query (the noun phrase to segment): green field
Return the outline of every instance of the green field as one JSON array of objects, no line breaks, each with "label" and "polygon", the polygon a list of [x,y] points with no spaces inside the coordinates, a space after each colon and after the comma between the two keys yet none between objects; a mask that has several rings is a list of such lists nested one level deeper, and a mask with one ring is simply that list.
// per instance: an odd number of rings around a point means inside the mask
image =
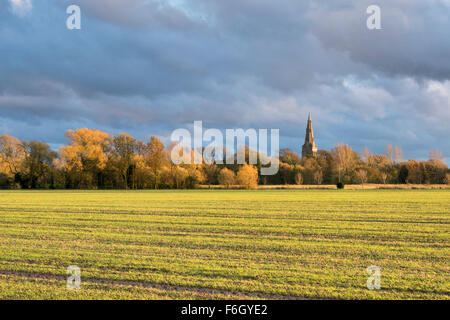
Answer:
[{"label": "green field", "polygon": [[[195,190],[187,191],[0,191],[0,299],[178,299],[256,298],[271,299],[336,298],[353,299],[450,299],[450,190],[365,190],[358,191],[314,190],[274,190],[256,191]],[[77,264],[81,269],[81,290],[66,289],[66,268]],[[381,267],[381,290],[368,290],[366,268],[372,264]]]}]

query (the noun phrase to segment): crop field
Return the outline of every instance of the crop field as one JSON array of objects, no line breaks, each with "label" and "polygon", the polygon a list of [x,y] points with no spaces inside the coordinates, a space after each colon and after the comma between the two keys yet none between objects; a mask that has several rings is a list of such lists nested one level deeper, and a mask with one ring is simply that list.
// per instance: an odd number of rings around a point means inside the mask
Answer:
[{"label": "crop field", "polygon": [[[450,299],[450,190],[260,190],[254,191],[232,190],[191,190],[180,191],[0,191],[0,299],[300,299]],[[77,265],[81,270],[81,289],[71,290],[67,288],[67,266]],[[381,275],[381,290],[369,290],[366,283],[369,276],[365,269],[372,265],[379,266]]]}]

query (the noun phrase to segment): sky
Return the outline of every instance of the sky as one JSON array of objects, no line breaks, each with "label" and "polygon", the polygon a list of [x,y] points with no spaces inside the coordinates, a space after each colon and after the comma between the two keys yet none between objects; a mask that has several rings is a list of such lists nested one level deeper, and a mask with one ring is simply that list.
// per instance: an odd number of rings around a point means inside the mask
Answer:
[{"label": "sky", "polygon": [[[314,132],[319,149],[331,149],[338,143],[346,143],[359,152],[366,146],[374,153],[384,153],[387,143],[403,148],[405,159],[428,159],[429,149],[439,149],[450,161],[450,0],[277,0],[71,0],[0,0],[0,132],[28,140],[44,140],[55,148],[67,142],[66,130],[86,127],[100,129],[113,134],[127,132],[139,139],[147,140],[155,134],[167,144],[174,128],[192,128],[194,120],[202,120],[204,128],[280,128],[280,145],[301,153],[308,113],[312,113]],[[381,30],[368,30],[366,8],[375,3],[381,7]],[[73,3],[81,8],[81,30],[68,30],[66,8]]]}]

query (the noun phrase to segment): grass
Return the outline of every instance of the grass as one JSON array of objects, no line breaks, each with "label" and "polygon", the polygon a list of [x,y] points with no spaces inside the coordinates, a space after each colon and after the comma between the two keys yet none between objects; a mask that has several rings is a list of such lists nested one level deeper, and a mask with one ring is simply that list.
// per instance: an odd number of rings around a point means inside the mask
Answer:
[{"label": "grass", "polygon": [[[254,191],[232,190],[194,190],[182,191],[0,191],[0,299],[188,299],[251,298],[276,299],[299,298],[382,299],[450,299],[450,249],[450,190],[262,190]],[[76,264],[81,268],[82,288],[70,291],[66,287],[66,268]],[[381,290],[368,290],[366,268],[374,264],[381,268]]]}]

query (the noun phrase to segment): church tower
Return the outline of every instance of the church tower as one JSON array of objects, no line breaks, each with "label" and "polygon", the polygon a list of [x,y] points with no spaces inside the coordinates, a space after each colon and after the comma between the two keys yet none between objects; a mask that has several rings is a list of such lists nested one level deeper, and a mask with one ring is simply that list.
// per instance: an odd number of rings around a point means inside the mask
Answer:
[{"label": "church tower", "polygon": [[318,148],[317,147],[314,140],[313,130],[312,126],[311,113],[309,113],[309,114],[306,131],[305,142],[302,148],[302,156],[304,157],[310,155],[316,156]]}]

